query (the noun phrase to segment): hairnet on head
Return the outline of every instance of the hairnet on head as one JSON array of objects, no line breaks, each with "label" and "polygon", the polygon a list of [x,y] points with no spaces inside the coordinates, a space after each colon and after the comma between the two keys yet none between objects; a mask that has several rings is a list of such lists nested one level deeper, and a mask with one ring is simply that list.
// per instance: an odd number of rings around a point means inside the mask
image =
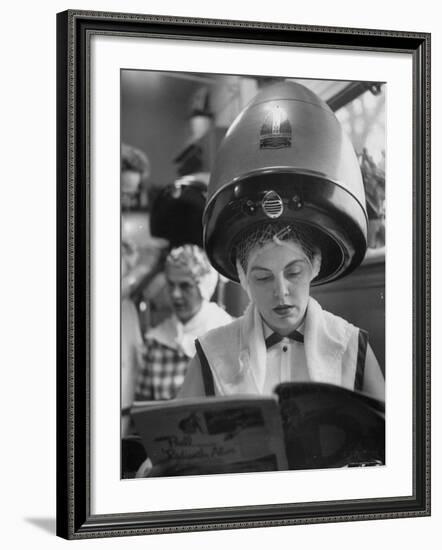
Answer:
[{"label": "hairnet on head", "polygon": [[196,245],[187,244],[182,246],[172,249],[166,259],[165,266],[166,273],[169,267],[179,269],[191,277],[195,281],[204,300],[209,301],[215,291],[218,280],[218,273],[211,265],[204,250]]},{"label": "hairnet on head", "polygon": [[310,262],[313,263],[314,257],[321,256],[320,249],[314,244],[314,237],[308,227],[301,227],[293,224],[275,223],[263,223],[254,228],[242,236],[236,244],[234,250],[235,260],[240,263],[246,273],[251,253],[269,243],[281,244],[285,242],[294,242],[300,246]]},{"label": "hairnet on head", "polygon": [[250,231],[242,236],[235,246],[234,251],[236,266],[240,282],[244,289],[249,293],[247,278],[247,273],[250,262],[252,258],[261,248],[270,243],[278,245],[289,245],[294,244],[300,246],[306,257],[312,267],[312,280],[318,275],[321,263],[321,253],[318,247],[314,244],[313,237],[310,232],[308,227],[300,227],[292,224],[274,223],[264,223],[254,228]]}]

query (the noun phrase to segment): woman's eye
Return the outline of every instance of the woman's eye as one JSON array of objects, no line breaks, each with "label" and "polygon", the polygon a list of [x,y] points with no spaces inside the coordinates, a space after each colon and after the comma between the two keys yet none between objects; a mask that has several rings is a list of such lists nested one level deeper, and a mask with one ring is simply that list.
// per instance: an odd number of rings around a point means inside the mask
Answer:
[{"label": "woman's eye", "polygon": [[258,275],[260,276],[255,276],[255,280],[258,282],[264,282],[269,281],[273,278],[272,277],[271,275]]},{"label": "woman's eye", "polygon": [[287,273],[287,277],[289,277],[290,278],[299,276],[301,274],[301,270],[297,270],[295,271],[291,271]]}]

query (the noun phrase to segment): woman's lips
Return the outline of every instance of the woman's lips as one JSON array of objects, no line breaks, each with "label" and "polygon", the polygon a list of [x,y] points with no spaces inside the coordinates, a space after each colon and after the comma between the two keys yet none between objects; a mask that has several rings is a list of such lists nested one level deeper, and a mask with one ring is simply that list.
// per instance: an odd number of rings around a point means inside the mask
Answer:
[{"label": "woman's lips", "polygon": [[279,305],[281,306],[276,306],[273,310],[277,315],[281,317],[285,317],[291,315],[292,312],[294,308],[294,306],[290,305]]}]

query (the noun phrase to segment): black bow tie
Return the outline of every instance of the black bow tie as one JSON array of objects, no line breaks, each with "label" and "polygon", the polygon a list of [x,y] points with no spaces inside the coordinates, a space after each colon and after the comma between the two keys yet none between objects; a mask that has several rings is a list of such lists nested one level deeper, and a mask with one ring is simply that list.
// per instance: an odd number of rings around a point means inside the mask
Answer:
[{"label": "black bow tie", "polygon": [[294,331],[287,335],[288,336],[283,336],[277,333],[273,333],[265,339],[265,343],[267,350],[273,346],[283,340],[284,337],[303,343],[304,341],[304,335],[297,330]]}]

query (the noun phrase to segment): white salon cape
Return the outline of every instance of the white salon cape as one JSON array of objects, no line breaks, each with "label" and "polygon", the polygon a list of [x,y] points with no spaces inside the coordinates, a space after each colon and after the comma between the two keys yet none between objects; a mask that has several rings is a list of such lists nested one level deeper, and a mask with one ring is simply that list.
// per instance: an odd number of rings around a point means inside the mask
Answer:
[{"label": "white salon cape", "polygon": [[167,347],[181,352],[191,359],[195,354],[195,340],[214,328],[226,325],[232,321],[232,317],[223,309],[215,303],[204,300],[200,309],[196,315],[184,324],[180,322],[176,315],[172,315],[159,325],[146,333],[146,339],[154,340]]},{"label": "white salon cape", "polygon": [[[354,389],[357,362],[359,329],[345,320],[322,309],[318,302],[310,297],[303,325],[300,330],[304,335],[304,344],[285,338],[267,351],[264,339],[272,332],[264,324],[255,306],[251,303],[243,316],[228,325],[211,331],[198,339],[209,365],[213,378],[215,395],[254,394],[271,394],[275,386],[284,381],[307,381],[327,383]],[[179,397],[189,397],[201,394],[201,375],[194,371],[201,367],[198,361],[194,361],[190,368]]]}]

